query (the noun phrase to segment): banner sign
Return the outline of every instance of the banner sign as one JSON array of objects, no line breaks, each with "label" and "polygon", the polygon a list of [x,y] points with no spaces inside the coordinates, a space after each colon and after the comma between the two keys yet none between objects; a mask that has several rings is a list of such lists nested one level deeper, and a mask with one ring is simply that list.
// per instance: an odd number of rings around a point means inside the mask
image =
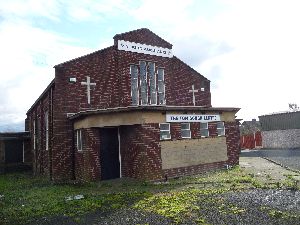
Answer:
[{"label": "banner sign", "polygon": [[118,50],[121,50],[133,52],[146,54],[159,56],[172,58],[173,56],[172,50],[171,49],[154,46],[143,44],[132,42],[122,40],[118,40]]},{"label": "banner sign", "polygon": [[184,114],[180,115],[172,114],[167,114],[166,117],[166,122],[204,122],[211,122],[220,121],[220,115],[192,115]]}]

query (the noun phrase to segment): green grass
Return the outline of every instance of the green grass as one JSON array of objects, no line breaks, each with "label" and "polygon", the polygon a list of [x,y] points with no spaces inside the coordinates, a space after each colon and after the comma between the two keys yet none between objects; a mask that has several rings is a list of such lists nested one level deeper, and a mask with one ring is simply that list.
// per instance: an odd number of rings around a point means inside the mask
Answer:
[{"label": "green grass", "polygon": [[[138,181],[131,179],[122,179],[109,181],[95,182],[80,184],[54,184],[47,180],[47,178],[34,177],[27,173],[19,173],[0,175],[0,224],[24,224],[34,220],[46,217],[66,216],[80,221],[80,217],[86,214],[97,210],[102,211],[106,211],[117,210],[123,208],[131,208],[158,214],[170,219],[175,223],[179,223],[191,219],[201,224],[205,224],[205,219],[200,213],[202,209],[200,202],[207,202],[215,206],[219,212],[224,213],[237,214],[244,213],[246,209],[241,209],[234,205],[228,205],[217,197],[221,193],[232,191],[242,191],[251,188],[298,188],[292,178],[288,176],[286,180],[280,183],[271,184],[258,181],[253,174],[249,174],[237,166],[231,170],[215,172],[169,180],[169,182],[155,183]],[[84,195],[84,199],[79,200],[66,201],[67,196]],[[269,215],[275,214],[271,210]]]}]

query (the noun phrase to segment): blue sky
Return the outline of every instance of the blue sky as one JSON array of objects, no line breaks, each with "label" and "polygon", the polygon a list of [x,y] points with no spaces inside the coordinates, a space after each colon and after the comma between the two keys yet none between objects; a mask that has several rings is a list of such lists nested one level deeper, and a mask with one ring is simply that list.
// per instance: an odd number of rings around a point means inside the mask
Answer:
[{"label": "blue sky", "polygon": [[173,53],[178,57],[211,80],[212,102],[213,106],[242,107],[237,117],[247,120],[267,113],[288,110],[288,103],[296,103],[300,105],[299,98],[300,69],[299,64],[300,45],[299,18],[300,2],[291,0],[250,0],[136,0],[132,1],[118,0],[75,0],[71,1],[61,0],[0,0],[0,62],[1,67],[0,80],[0,131],[20,129],[26,116],[26,112],[48,84],[54,77],[54,65],[112,45],[114,35],[120,33],[144,27],[148,28],[166,40],[173,44]]}]

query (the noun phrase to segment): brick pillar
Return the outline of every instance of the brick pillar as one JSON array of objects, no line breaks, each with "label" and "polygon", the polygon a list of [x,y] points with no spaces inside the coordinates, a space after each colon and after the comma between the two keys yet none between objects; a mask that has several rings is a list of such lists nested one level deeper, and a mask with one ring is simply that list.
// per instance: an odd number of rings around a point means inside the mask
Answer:
[{"label": "brick pillar", "polygon": [[236,122],[225,122],[226,136],[227,151],[228,159],[228,164],[234,166],[232,165],[237,165],[239,164],[240,144],[240,136],[239,125],[238,121],[234,121]]}]

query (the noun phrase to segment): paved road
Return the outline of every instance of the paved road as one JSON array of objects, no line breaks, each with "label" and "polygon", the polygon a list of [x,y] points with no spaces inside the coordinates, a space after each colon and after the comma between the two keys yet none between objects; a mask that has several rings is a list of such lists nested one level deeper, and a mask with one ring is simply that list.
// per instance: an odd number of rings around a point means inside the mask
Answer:
[{"label": "paved road", "polygon": [[300,149],[273,149],[266,149],[262,150],[244,150],[242,151],[240,156],[243,157],[265,157],[279,163],[292,169],[299,170],[300,172]]}]

